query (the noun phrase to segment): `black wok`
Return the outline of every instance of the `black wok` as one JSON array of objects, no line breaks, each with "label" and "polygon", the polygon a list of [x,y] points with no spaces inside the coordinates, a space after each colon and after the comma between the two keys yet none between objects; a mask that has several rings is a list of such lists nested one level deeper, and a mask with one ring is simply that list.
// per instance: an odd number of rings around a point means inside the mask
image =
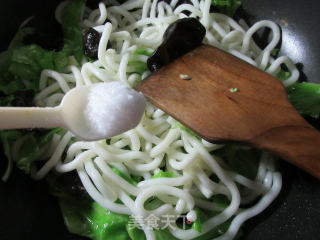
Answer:
[{"label": "black wok", "polygon": [[[276,200],[265,212],[246,223],[244,229],[245,233],[243,239],[252,240],[267,240],[271,239],[291,240],[304,239],[313,240],[320,239],[320,182],[297,168],[281,161],[279,166],[283,174],[283,188],[280,195]],[[49,195],[46,185],[40,182],[35,182],[15,168],[12,176],[7,183],[0,182],[0,240],[30,239],[34,240],[47,239],[85,239],[68,233],[64,226],[57,199]],[[320,1],[312,0],[307,1],[295,0],[270,0],[266,1],[242,0],[243,7],[238,14],[251,24],[260,19],[272,19],[282,27],[282,44],[281,53],[290,56],[303,72],[301,79],[320,83],[319,75],[320,57],[320,33],[319,29],[320,19]],[[54,8],[59,1],[27,1],[12,0],[1,2],[0,17],[0,51],[5,50],[21,22],[31,15],[35,15],[43,20],[44,26],[51,28],[54,34],[56,27],[53,18]],[[0,171],[6,167],[6,160],[0,154]],[[265,41],[264,32],[256,39]]]}]

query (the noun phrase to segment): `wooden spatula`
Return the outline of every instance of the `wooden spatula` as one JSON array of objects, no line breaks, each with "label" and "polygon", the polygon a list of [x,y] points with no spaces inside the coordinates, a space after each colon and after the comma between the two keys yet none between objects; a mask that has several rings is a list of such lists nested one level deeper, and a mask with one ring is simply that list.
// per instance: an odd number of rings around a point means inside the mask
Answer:
[{"label": "wooden spatula", "polygon": [[281,82],[272,76],[225,52],[211,46],[201,45],[201,46],[162,68],[142,82],[138,88],[147,98],[150,102],[164,111],[210,142],[241,142],[258,148],[267,150],[300,167],[320,179],[320,133],[310,125],[300,116],[289,102],[284,88]]}]

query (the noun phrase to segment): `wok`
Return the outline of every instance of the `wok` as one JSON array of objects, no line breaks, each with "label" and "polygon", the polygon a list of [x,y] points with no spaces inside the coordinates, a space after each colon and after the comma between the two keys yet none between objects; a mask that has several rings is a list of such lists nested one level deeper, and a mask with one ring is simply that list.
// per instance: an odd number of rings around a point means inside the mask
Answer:
[{"label": "wok", "polygon": [[[258,216],[247,222],[244,226],[244,234],[243,239],[252,240],[266,240],[273,239],[290,240],[305,239],[314,240],[319,239],[320,231],[320,182],[297,168],[280,160],[279,167],[283,175],[283,188],[280,195],[268,209]],[[0,239],[5,240],[26,239],[24,240],[57,239],[63,240],[70,239],[86,239],[71,234],[65,229],[57,200],[49,194],[45,183],[35,182],[19,170],[15,169],[11,177],[7,183],[0,182]],[[289,55],[298,66],[303,73],[300,79],[320,83],[319,75],[320,57],[320,33],[318,29],[320,21],[320,1],[311,0],[307,1],[293,0],[270,0],[266,1],[242,0],[243,5],[236,17],[242,17],[250,24],[261,19],[269,19],[274,21],[282,27],[282,45],[280,54]],[[59,1],[41,1],[41,5],[36,1],[9,0],[1,2],[0,15],[0,51],[5,50],[21,22],[31,15],[35,15],[41,20],[40,29],[46,27],[51,28],[54,34],[56,28],[53,10]],[[257,36],[257,41],[263,44],[267,40],[263,32]],[[6,168],[6,160],[0,154],[0,171]],[[318,123],[309,119],[314,125]]]}]

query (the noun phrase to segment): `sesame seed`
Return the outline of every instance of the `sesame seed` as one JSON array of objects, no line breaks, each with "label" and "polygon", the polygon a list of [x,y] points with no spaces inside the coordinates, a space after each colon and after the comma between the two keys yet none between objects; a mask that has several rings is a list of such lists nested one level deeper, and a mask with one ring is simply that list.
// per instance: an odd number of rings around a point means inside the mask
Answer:
[{"label": "sesame seed", "polygon": [[192,78],[192,77],[186,74],[180,74],[180,78],[184,80],[191,80]]},{"label": "sesame seed", "polygon": [[231,88],[228,90],[232,93],[233,93],[240,91],[236,88]]}]

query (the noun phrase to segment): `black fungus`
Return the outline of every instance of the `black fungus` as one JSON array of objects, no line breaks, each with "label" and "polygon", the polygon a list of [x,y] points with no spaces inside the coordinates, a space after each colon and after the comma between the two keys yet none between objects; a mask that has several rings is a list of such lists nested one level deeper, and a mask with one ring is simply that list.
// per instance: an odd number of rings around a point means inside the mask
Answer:
[{"label": "black fungus", "polygon": [[98,52],[99,42],[101,38],[101,34],[94,29],[92,28],[88,28],[90,29],[85,30],[83,34],[83,44],[84,54],[88,57],[94,60],[98,59]]},{"label": "black fungus", "polygon": [[32,103],[34,96],[34,91],[32,90],[19,90],[21,91],[16,91],[14,94],[14,98],[11,103],[13,106],[20,107],[29,107],[33,105]]},{"label": "black fungus", "polygon": [[206,32],[206,30],[202,24],[198,20],[194,18],[184,18],[176,21],[170,25],[167,29],[164,34],[162,43],[147,60],[147,64],[150,71],[154,72],[159,70],[163,66],[171,62],[177,58],[181,56],[194,49],[201,44]]}]

